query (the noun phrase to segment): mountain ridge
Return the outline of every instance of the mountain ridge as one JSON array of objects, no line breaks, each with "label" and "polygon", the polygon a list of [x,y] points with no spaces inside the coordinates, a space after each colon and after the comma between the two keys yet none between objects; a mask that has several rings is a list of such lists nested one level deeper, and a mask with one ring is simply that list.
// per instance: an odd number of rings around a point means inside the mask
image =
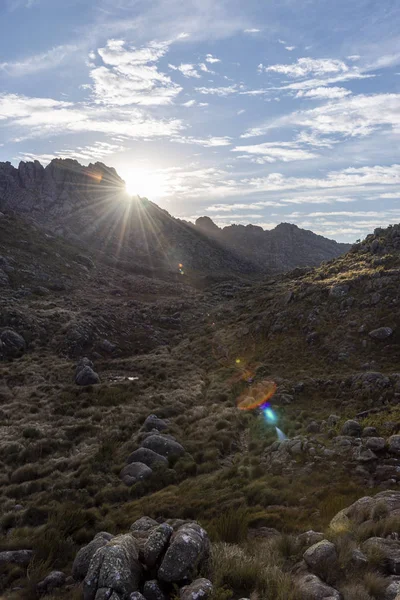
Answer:
[{"label": "mountain ridge", "polygon": [[285,271],[298,267],[315,266],[350,249],[350,245],[337,243],[291,224],[280,224],[271,232],[256,226],[232,225],[221,230],[215,226],[210,228],[211,219],[202,216],[195,225],[174,217],[154,203],[145,198],[133,198],[126,191],[124,182],[115,169],[98,162],[83,166],[74,159],[53,159],[45,168],[39,161],[21,162],[17,169],[10,162],[0,163],[0,211],[9,211],[26,216],[57,234],[76,241],[85,241],[89,246],[108,247],[110,253],[125,259],[138,261],[142,264],[176,270],[179,264],[196,272],[249,275]]}]

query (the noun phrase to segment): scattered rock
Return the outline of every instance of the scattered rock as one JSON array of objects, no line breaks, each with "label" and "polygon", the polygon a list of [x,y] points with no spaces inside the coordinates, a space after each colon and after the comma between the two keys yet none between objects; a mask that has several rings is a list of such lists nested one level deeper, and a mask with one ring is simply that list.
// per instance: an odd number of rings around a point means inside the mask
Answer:
[{"label": "scattered rock", "polygon": [[308,574],[301,577],[297,580],[297,587],[302,597],[306,597],[309,600],[341,600],[341,596],[339,592],[321,581],[316,575]]},{"label": "scattered rock", "polygon": [[168,582],[180,581],[191,578],[208,555],[209,551],[209,541],[206,532],[196,523],[190,523],[180,527],[173,537],[158,571],[158,578],[163,581]]},{"label": "scattered rock", "polygon": [[75,581],[83,581],[88,571],[90,563],[96,551],[107,544],[113,537],[112,535],[106,532],[100,532],[95,536],[93,540],[79,550],[75,558],[72,568],[72,576]]},{"label": "scattered rock", "polygon": [[10,563],[24,566],[28,565],[31,559],[33,554],[31,550],[15,550],[13,551],[6,551],[0,552],[0,566],[4,564]]},{"label": "scattered rock", "polygon": [[203,578],[199,578],[194,581],[189,585],[181,588],[180,593],[180,600],[207,600],[211,595],[213,591],[213,586],[211,582],[207,579]]},{"label": "scattered rock", "polygon": [[152,568],[155,566],[167,546],[173,532],[173,528],[166,523],[163,523],[151,531],[151,532],[144,546],[143,557],[144,555],[144,562],[147,567]]},{"label": "scattered rock", "polygon": [[103,340],[99,346],[99,349],[104,352],[108,354],[112,354],[116,349],[117,348],[116,344],[113,344],[107,340]]},{"label": "scattered rock", "polygon": [[26,343],[23,337],[13,330],[8,328],[1,330],[0,337],[0,358],[17,358],[22,355],[26,348]]},{"label": "scattered rock", "polygon": [[142,443],[142,447],[147,448],[161,455],[169,458],[172,457],[178,457],[183,455],[185,451],[182,445],[175,440],[161,435],[154,434],[146,438]]},{"label": "scattered rock", "polygon": [[75,383],[80,386],[85,386],[92,385],[100,383],[100,379],[98,374],[89,366],[85,366],[78,372],[75,378]]},{"label": "scattered rock", "polygon": [[151,431],[151,430],[155,429],[159,431],[162,431],[168,428],[168,424],[163,420],[159,418],[155,415],[151,413],[146,419],[143,425],[143,429],[147,431]]},{"label": "scattered rock", "polygon": [[340,299],[347,295],[351,287],[347,284],[338,284],[336,285],[335,285],[330,288],[329,295],[331,298]]},{"label": "scattered rock", "polygon": [[324,540],[324,534],[320,532],[316,532],[312,530],[310,530],[297,536],[297,538],[302,546],[310,546],[314,545],[319,542]]},{"label": "scattered rock", "polygon": [[139,462],[134,462],[129,464],[122,469],[120,473],[120,477],[124,484],[128,486],[131,486],[138,482],[151,477],[153,472],[151,468],[144,464]]},{"label": "scattered rock", "polygon": [[139,462],[144,464],[151,468],[153,468],[155,464],[160,464],[168,466],[168,460],[166,457],[159,454],[147,448],[140,448],[131,453],[127,460],[127,464],[134,462]]},{"label": "scattered rock", "polygon": [[389,438],[388,442],[388,446],[389,452],[393,454],[400,455],[400,435],[393,435]]},{"label": "scattered rock", "polygon": [[156,580],[149,580],[145,582],[143,589],[143,595],[146,600],[168,600],[166,595],[161,588],[159,582]]},{"label": "scattered rock", "polygon": [[357,421],[353,420],[349,420],[344,423],[344,424],[341,430],[341,435],[348,436],[352,436],[357,437],[361,436],[362,428],[360,424]]},{"label": "scattered rock", "polygon": [[130,529],[131,532],[139,532],[148,531],[158,526],[159,523],[150,517],[144,516],[135,521],[131,526]]},{"label": "scattered rock", "polygon": [[389,327],[381,327],[374,330],[370,331],[368,335],[372,338],[376,340],[385,340],[390,337],[393,333],[393,330]]},{"label": "scattered rock", "polygon": [[384,438],[380,437],[369,437],[366,442],[365,444],[367,448],[368,448],[374,452],[379,452],[384,450],[385,448],[386,443]]},{"label": "scattered rock", "polygon": [[52,571],[44,580],[38,583],[37,588],[38,592],[42,594],[47,594],[51,593],[54,589],[58,588],[63,587],[66,581],[66,576],[63,572],[59,571]]},{"label": "scattered rock", "polygon": [[398,541],[377,537],[373,537],[364,542],[362,546],[363,551],[368,555],[371,551],[375,555],[376,552],[381,555],[384,560],[384,566],[387,571],[387,573],[395,575],[400,575],[400,542]]},{"label": "scattered rock", "polygon": [[325,539],[313,545],[304,552],[303,557],[306,563],[312,572],[318,575],[324,574],[328,568],[333,566],[337,559],[337,552],[334,544]]}]

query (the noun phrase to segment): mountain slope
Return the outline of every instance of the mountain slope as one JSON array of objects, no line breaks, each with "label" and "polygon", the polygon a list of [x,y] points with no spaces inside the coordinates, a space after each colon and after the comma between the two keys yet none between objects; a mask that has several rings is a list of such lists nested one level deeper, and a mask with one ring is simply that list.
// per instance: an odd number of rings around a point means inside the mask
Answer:
[{"label": "mountain slope", "polygon": [[267,265],[270,270],[278,272],[286,271],[297,267],[316,266],[325,260],[329,260],[347,252],[352,245],[337,242],[316,234],[310,231],[301,229],[294,224],[282,223],[271,230],[264,230],[260,227],[252,225],[231,225],[221,229],[216,226],[209,217],[200,217],[196,222],[196,227],[214,239],[226,245],[227,248],[234,248],[262,269]]}]

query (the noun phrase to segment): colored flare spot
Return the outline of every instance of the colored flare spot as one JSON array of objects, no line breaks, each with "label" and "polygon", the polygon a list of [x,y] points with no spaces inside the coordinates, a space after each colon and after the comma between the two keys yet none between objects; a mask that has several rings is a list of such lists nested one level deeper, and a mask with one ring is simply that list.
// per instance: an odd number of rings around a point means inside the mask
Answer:
[{"label": "colored flare spot", "polygon": [[267,406],[268,407],[261,407],[261,409],[266,420],[267,421],[270,423],[274,423],[277,421],[277,417],[271,407]]},{"label": "colored flare spot", "polygon": [[275,427],[277,433],[278,439],[279,441],[283,441],[287,439],[287,436],[277,427]]},{"label": "colored flare spot", "polygon": [[268,400],[275,394],[277,387],[276,382],[265,380],[252,386],[240,395],[237,401],[237,407],[241,410],[251,410],[263,406],[267,409]]}]

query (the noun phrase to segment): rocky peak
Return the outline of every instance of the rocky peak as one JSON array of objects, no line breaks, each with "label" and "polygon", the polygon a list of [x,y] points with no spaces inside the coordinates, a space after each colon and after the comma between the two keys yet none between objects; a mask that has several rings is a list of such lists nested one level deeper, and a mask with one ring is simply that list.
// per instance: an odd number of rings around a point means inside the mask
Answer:
[{"label": "rocky peak", "polygon": [[218,234],[219,231],[220,233],[220,228],[214,223],[210,217],[206,216],[202,216],[197,219],[195,223],[196,227],[209,234]]}]

